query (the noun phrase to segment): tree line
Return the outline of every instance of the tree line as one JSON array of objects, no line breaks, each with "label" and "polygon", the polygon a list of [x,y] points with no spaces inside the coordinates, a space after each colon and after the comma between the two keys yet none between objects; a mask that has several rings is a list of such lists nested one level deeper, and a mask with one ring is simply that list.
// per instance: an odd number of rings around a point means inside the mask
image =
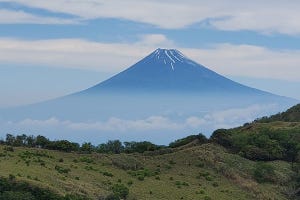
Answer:
[{"label": "tree line", "polygon": [[94,152],[101,153],[111,153],[115,154],[124,153],[143,153],[147,151],[154,151],[169,148],[174,148],[185,145],[197,139],[202,143],[208,142],[208,140],[203,134],[193,135],[171,142],[168,146],[162,145],[157,145],[147,141],[135,142],[137,141],[126,142],[122,142],[119,140],[109,140],[108,142],[99,144],[100,145],[94,145],[89,142],[85,142],[80,145],[79,143],[71,142],[67,140],[51,140],[41,135],[36,136],[23,134],[15,136],[11,134],[7,134],[5,140],[0,140],[0,144],[2,144],[17,147],[41,148],[45,149],[62,151],[67,152],[75,152],[90,153]]},{"label": "tree line", "polygon": [[146,151],[153,151],[161,149],[167,146],[157,145],[147,141],[137,142],[131,141],[133,142],[122,142],[118,140],[109,140],[108,142],[100,144],[95,146],[89,142],[86,142],[80,145],[79,143],[71,142],[67,140],[55,140],[53,141],[45,137],[40,135],[36,136],[30,135],[29,136],[24,134],[15,136],[11,134],[7,134],[5,140],[0,140],[0,144],[2,144],[17,147],[41,148],[45,149],[62,151],[67,152],[76,152],[89,153],[93,152],[104,153],[112,153],[116,154],[123,153],[142,153]]}]

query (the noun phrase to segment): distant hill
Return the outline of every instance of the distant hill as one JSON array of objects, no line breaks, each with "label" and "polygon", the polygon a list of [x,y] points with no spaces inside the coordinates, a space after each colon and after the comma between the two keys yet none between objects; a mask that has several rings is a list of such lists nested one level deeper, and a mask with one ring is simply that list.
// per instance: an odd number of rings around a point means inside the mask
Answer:
[{"label": "distant hill", "polygon": [[264,123],[277,121],[294,122],[300,122],[300,104],[298,104],[288,109],[287,111],[273,115],[269,117],[264,117],[257,120],[255,121]]}]

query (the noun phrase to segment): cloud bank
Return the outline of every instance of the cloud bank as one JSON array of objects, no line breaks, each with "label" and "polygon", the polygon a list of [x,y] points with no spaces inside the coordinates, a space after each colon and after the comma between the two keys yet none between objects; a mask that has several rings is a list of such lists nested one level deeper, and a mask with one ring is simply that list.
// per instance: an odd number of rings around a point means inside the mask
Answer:
[{"label": "cloud bank", "polygon": [[60,129],[65,129],[79,131],[95,131],[122,132],[139,131],[143,132],[147,131],[158,130],[162,131],[167,130],[171,131],[174,130],[192,130],[190,129],[199,130],[213,130],[219,128],[227,128],[237,126],[253,120],[258,116],[263,116],[276,108],[276,105],[271,104],[269,105],[254,105],[244,108],[239,108],[217,111],[209,113],[203,116],[191,116],[181,120],[174,120],[167,116],[151,116],[145,119],[139,119],[135,120],[129,119],[123,119],[112,117],[105,121],[83,122],[75,122],[67,120],[62,121],[54,117],[44,120],[30,119],[26,119],[16,122],[6,122],[6,125],[20,127],[45,128],[54,127]]},{"label": "cloud bank", "polygon": [[258,46],[248,45],[218,44],[205,49],[187,48],[180,48],[172,41],[161,34],[140,35],[140,40],[134,43],[105,43],[89,41],[81,39],[68,39],[30,40],[23,40],[11,38],[0,38],[0,64],[5,65],[32,66],[43,66],[56,67],[75,68],[96,70],[104,72],[116,73],[130,66],[150,53],[156,48],[163,46],[178,49],[192,59],[200,63],[221,74],[237,76],[244,76],[262,78],[267,78],[300,81],[300,70],[299,66],[300,60],[300,50],[276,50]]}]

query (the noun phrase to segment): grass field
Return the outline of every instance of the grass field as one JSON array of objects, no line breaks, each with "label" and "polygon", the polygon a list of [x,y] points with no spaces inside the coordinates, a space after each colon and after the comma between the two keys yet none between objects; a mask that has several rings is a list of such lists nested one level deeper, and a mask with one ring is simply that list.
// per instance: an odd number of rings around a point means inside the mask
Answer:
[{"label": "grass field", "polygon": [[129,194],[127,199],[135,199],[139,200],[154,199],[168,199],[172,200],[181,199],[190,200],[201,199],[205,200],[214,199],[221,199],[225,200],[238,199],[287,199],[287,196],[283,194],[289,192],[288,183],[294,172],[291,169],[291,164],[283,161],[279,161],[267,162],[275,168],[275,175],[276,183],[258,183],[254,180],[253,175],[256,163],[241,157],[238,155],[229,153],[223,147],[210,143],[206,144],[175,149],[163,152],[147,152],[143,154],[99,154],[95,153],[89,154],[69,153],[40,149],[17,147],[13,147],[14,151],[4,146],[0,145],[0,176],[4,177],[15,176],[17,181],[25,181],[37,186],[44,188],[48,188],[53,191],[60,194],[79,194],[94,199],[107,196],[111,193],[111,189],[114,184],[123,184],[129,188]]}]

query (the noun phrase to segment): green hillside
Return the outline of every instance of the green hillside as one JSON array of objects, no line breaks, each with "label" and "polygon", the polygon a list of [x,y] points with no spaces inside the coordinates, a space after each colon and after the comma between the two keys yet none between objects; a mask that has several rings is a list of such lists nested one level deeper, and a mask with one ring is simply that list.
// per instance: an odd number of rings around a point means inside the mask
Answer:
[{"label": "green hillside", "polygon": [[[88,143],[81,145],[65,141],[50,141],[42,136],[34,137],[21,135],[16,137],[9,135],[0,146],[0,200],[27,200],[44,199],[63,200],[96,199],[102,200],[125,199],[138,200],[155,199],[172,200],[181,199],[190,200],[201,199],[205,200],[260,199],[272,200],[287,199],[299,199],[300,187],[300,155],[300,122],[295,121],[299,110],[297,105],[284,113],[255,121],[236,128],[216,130],[208,141],[203,135],[193,135],[173,142],[168,146],[158,146],[148,142],[129,142],[123,144],[118,141],[110,141],[95,147]],[[277,120],[281,116],[281,121]]]},{"label": "green hillside", "polygon": [[115,154],[111,155],[94,153],[90,154],[66,153],[56,151],[36,149],[30,149],[22,147],[14,148],[13,152],[4,150],[5,146],[1,146],[0,171],[2,177],[15,177],[15,181],[23,181],[42,188],[47,188],[56,193],[61,195],[70,194],[77,194],[94,199],[99,199],[113,193],[112,187],[117,184],[122,184],[129,189],[128,199],[229,199],[288,199],[284,193],[288,194],[289,190],[288,186],[291,178],[295,176],[290,163],[283,161],[273,161],[268,163],[274,170],[271,181],[260,183],[255,179],[255,171],[258,167],[256,162],[243,158],[238,155],[227,152],[223,147],[213,144],[203,144],[203,145],[191,147],[184,149],[161,155],[154,155],[158,152],[151,152],[143,154]]}]

